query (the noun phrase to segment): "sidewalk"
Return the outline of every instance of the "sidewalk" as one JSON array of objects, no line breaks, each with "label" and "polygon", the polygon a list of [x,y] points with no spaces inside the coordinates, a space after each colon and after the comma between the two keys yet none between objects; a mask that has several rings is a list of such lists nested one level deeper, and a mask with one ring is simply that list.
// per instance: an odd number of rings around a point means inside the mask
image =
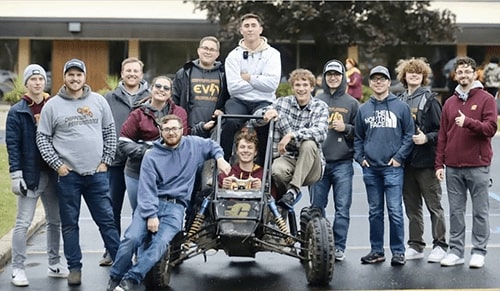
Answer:
[{"label": "sidewalk", "polygon": [[[12,248],[12,244],[13,228],[9,232],[0,239],[0,270],[4,268],[8,264],[10,263],[12,252],[11,253]],[[45,213],[41,202],[39,199],[32,223],[28,230],[27,239],[31,238],[31,237],[38,229],[44,225],[46,221],[45,218]]]},{"label": "sidewalk", "polygon": [[0,103],[0,130],[5,130],[5,124],[8,112],[10,108],[10,105],[6,104],[4,104]]}]

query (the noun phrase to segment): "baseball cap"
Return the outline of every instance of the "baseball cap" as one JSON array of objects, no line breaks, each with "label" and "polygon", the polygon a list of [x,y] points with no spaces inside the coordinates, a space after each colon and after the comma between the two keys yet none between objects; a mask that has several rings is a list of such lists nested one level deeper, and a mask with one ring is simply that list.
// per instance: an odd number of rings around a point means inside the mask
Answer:
[{"label": "baseball cap", "polygon": [[337,72],[341,74],[343,74],[343,67],[339,62],[333,61],[329,63],[328,63],[324,70],[324,74],[325,73],[329,71],[333,71]]},{"label": "baseball cap", "polygon": [[69,69],[73,68],[77,68],[83,72],[84,73],[86,73],[86,67],[84,62],[78,59],[72,59],[68,61],[67,61],[64,66],[63,73],[64,75]]},{"label": "baseball cap", "polygon": [[391,78],[388,69],[386,67],[382,66],[379,65],[371,69],[369,77],[371,78],[374,74],[380,74],[384,76],[388,79],[390,80]]},{"label": "baseball cap", "polygon": [[34,75],[41,75],[45,80],[46,83],[47,81],[46,71],[39,65],[37,64],[29,64],[25,69],[23,75],[23,83],[25,86],[28,80],[28,79]]}]

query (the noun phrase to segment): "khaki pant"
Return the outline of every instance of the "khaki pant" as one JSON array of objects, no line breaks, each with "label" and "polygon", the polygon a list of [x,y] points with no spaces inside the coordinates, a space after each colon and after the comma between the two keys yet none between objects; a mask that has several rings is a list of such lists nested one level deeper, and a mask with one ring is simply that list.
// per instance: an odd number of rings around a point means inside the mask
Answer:
[{"label": "khaki pant", "polygon": [[274,160],[272,166],[272,178],[277,190],[278,197],[281,197],[286,191],[292,187],[299,189],[303,186],[308,186],[320,180],[322,173],[322,166],[320,153],[317,145],[314,141],[308,140],[302,142],[299,150],[299,154],[297,158],[282,156]]}]

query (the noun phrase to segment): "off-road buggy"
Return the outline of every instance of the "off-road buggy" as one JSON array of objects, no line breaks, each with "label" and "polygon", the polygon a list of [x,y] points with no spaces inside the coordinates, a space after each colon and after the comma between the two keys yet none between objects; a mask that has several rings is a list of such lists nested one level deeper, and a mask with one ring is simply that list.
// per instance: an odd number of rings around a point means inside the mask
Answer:
[{"label": "off-road buggy", "polygon": [[[249,257],[255,257],[256,252],[273,252],[297,258],[303,264],[308,282],[313,285],[328,285],[332,278],[334,269],[334,244],[332,227],[318,210],[306,207],[301,210],[300,217],[299,230],[294,209],[283,209],[277,205],[271,193],[271,185],[272,137],[274,122],[270,121],[269,127],[262,185],[261,189],[249,189],[250,182],[245,180],[236,181],[238,188],[233,190],[218,188],[217,169],[214,169],[211,188],[202,195],[195,204],[195,214],[185,223],[185,230],[180,232],[169,245],[166,253],[160,261],[153,267],[147,275],[144,282],[148,290],[169,285],[172,269],[184,261],[199,255],[206,255],[206,251],[223,250],[228,256]],[[247,120],[255,120],[256,116],[248,115],[224,115],[219,117],[217,125],[217,141],[220,141],[221,123],[223,118],[243,118]]]}]

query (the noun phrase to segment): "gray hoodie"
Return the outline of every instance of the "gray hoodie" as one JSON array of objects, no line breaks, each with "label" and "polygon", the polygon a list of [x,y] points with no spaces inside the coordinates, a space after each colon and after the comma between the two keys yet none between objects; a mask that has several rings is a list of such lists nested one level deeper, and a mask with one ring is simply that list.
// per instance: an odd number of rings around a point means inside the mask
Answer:
[{"label": "gray hoodie", "polygon": [[[323,92],[315,97],[323,101],[328,105],[329,111],[329,118],[328,120],[329,126],[327,138],[324,142],[322,147],[326,162],[333,162],[352,159],[354,154],[353,144],[354,136],[354,122],[359,106],[358,100],[346,93],[347,83],[347,79],[345,73],[345,68],[340,60],[330,60],[325,65],[323,71],[323,79],[322,84]],[[342,80],[340,86],[332,93],[326,82],[326,69],[330,63],[337,62],[343,69]],[[338,132],[332,128],[332,122],[335,120],[343,120],[346,128],[344,132]]]}]

